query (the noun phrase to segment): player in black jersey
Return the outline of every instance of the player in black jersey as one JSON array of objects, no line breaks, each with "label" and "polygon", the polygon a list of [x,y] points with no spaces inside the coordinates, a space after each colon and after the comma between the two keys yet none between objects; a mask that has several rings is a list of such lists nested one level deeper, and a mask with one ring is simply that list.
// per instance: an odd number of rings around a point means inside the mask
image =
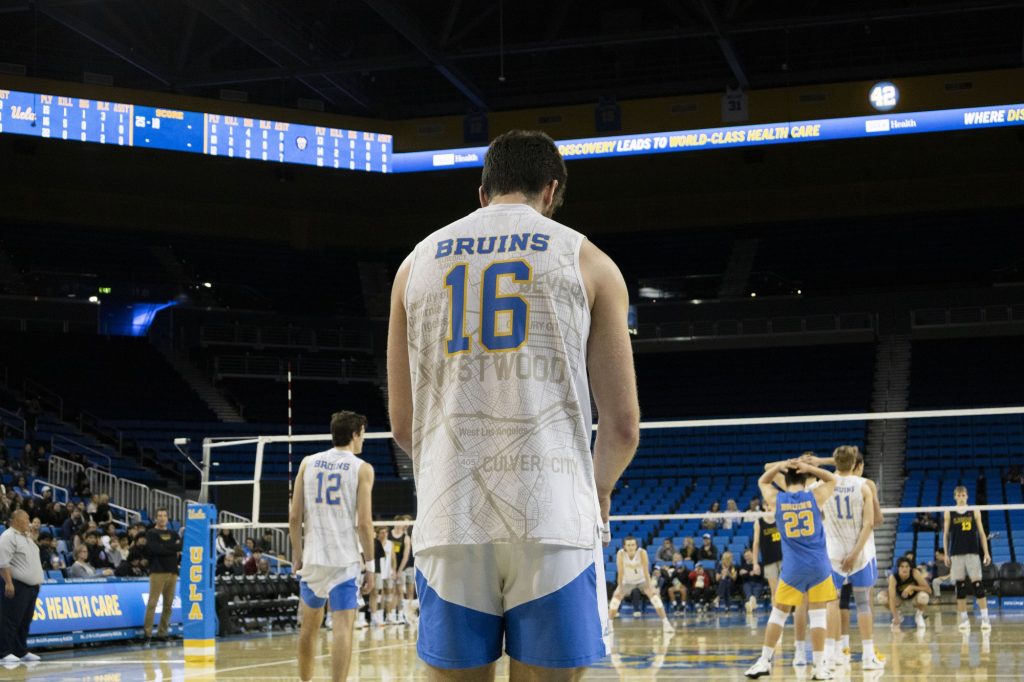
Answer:
[{"label": "player in black jersey", "polygon": [[774,510],[767,510],[754,521],[753,542],[752,548],[754,561],[753,565],[754,573],[760,575],[766,579],[769,585],[770,593],[773,599],[776,590],[782,558],[781,537],[775,522]]},{"label": "player in black jersey", "polygon": [[900,606],[905,603],[912,603],[916,609],[915,618],[916,627],[920,630],[925,629],[924,611],[929,602],[929,597],[931,589],[926,578],[913,564],[907,557],[901,557],[898,561],[896,571],[888,577],[888,592],[879,592],[877,602],[881,605],[888,606],[892,614],[892,629],[899,631],[903,618]]},{"label": "player in black jersey", "polygon": [[987,538],[979,511],[969,509],[967,487],[959,486],[953,491],[957,507],[951,512],[945,512],[943,541],[946,554],[946,564],[951,567],[951,575],[956,587],[957,607],[960,632],[969,632],[970,626],[967,608],[968,579],[980,611],[982,632],[990,631],[991,627],[982,579],[982,564],[987,565],[991,563]]}]

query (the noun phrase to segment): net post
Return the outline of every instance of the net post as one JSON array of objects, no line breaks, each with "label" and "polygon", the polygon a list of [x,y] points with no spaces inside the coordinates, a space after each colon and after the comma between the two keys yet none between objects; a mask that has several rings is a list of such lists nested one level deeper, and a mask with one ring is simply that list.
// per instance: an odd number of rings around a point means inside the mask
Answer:
[{"label": "net post", "polygon": [[292,474],[293,470],[293,445],[291,439],[293,435],[293,403],[292,364],[289,359],[287,366],[287,434],[289,438],[288,443],[288,461],[287,465],[288,493],[290,499],[292,494],[293,478]]},{"label": "net post", "polygon": [[209,501],[209,477],[211,466],[212,449],[210,445],[212,439],[205,437],[202,443],[202,468],[200,472],[201,476],[201,484],[198,502],[206,505]]},{"label": "net post", "polygon": [[251,521],[255,525],[259,523],[259,515],[261,499],[261,488],[262,470],[266,440],[262,436],[258,439],[254,472],[254,477],[253,497]]}]

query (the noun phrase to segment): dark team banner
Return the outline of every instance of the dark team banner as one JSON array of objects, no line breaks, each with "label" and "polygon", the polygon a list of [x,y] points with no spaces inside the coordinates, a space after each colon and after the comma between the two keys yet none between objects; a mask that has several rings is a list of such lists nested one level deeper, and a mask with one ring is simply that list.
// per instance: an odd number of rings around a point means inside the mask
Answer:
[{"label": "dark team banner", "polygon": [[[1024,103],[997,106],[905,113],[774,123],[604,137],[563,140],[557,141],[560,152],[566,160],[603,158],[780,144],[786,144],[952,131],[1020,125],[1024,125]],[[402,173],[481,167],[487,147],[465,148],[395,154],[393,172]]]},{"label": "dark team banner", "polygon": [[[139,629],[144,623],[145,612],[149,591],[149,579],[110,579],[43,583],[41,587],[29,633],[32,637],[93,631]],[[182,623],[180,598],[176,595],[173,606],[172,623]],[[162,609],[162,600],[157,606],[157,617]]]},{"label": "dark team banner", "polygon": [[386,173],[392,170],[392,135],[258,119],[0,89],[0,133],[132,147],[154,148],[173,151],[332,168]]}]

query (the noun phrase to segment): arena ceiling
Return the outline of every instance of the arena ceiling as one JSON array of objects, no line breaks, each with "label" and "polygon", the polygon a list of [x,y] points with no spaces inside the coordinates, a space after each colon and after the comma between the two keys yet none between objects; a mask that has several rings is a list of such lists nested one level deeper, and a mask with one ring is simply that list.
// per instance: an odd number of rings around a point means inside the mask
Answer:
[{"label": "arena ceiling", "polygon": [[248,101],[292,107],[322,102],[326,111],[387,118],[399,118],[496,110],[725,90],[726,86],[756,88],[1021,66],[1024,56],[1024,0],[867,0],[847,3],[822,0],[655,0],[632,3],[607,0],[0,0],[0,72],[82,82],[84,71],[109,76],[121,87],[219,97],[222,89],[244,92]]}]

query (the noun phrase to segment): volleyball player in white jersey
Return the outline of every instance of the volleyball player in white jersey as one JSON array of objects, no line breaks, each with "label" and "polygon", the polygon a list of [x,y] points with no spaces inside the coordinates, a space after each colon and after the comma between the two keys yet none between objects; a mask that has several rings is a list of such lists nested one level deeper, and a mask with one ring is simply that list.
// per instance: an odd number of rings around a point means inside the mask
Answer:
[{"label": "volleyball player in white jersey", "polygon": [[[862,667],[867,670],[880,669],[884,664],[875,654],[873,643],[873,625],[871,611],[871,589],[877,580],[877,566],[873,533],[875,518],[874,495],[866,480],[854,473],[860,449],[855,446],[844,445],[836,448],[831,461],[818,459],[818,463],[831,463],[835,465],[837,478],[834,495],[823,511],[826,544],[833,570],[833,579],[838,593],[846,583],[852,585],[858,610],[858,624],[861,631],[863,650]],[[848,656],[835,648],[841,633],[840,603],[835,601],[828,604],[828,625],[826,641],[826,656],[831,662],[848,663]]]},{"label": "volleyball player in white jersey", "polygon": [[[617,551],[617,586],[609,605],[609,619],[617,618],[619,606],[624,599],[632,594],[634,590],[638,590],[649,599],[662,621],[663,632],[670,634],[676,632],[668,618],[658,591],[652,584],[649,568],[649,559],[646,550],[638,547],[637,539],[628,535],[624,540],[623,548]],[[638,602],[634,601],[634,616],[639,616],[640,612],[636,608]]]},{"label": "volleyball player in white jersey", "polygon": [[329,450],[308,456],[301,462],[296,478],[289,519],[289,527],[294,568],[301,578],[300,634],[298,649],[299,680],[307,681],[313,678],[316,637],[320,627],[325,604],[329,602],[333,624],[332,661],[331,672],[334,682],[347,679],[361,575],[363,589],[368,592],[374,589],[374,554],[371,495],[374,476],[373,467],[356,456],[362,451],[366,417],[352,412],[342,411],[332,415],[330,426],[333,447]]},{"label": "volleyball player in white jersey", "polygon": [[[584,666],[606,655],[607,610],[601,541],[606,537],[612,487],[634,455],[639,436],[639,412],[627,321],[628,293],[618,267],[579,233],[550,219],[563,200],[566,178],[565,164],[553,140],[541,132],[511,131],[496,138],[486,154],[479,196],[482,208],[431,235],[417,246],[397,272],[393,289],[388,349],[389,405],[394,438],[413,458],[419,507],[413,536],[420,610],[418,654],[429,666],[431,679],[491,680],[503,645],[511,658],[510,679],[579,679]],[[601,418],[591,455],[591,390]]]}]

